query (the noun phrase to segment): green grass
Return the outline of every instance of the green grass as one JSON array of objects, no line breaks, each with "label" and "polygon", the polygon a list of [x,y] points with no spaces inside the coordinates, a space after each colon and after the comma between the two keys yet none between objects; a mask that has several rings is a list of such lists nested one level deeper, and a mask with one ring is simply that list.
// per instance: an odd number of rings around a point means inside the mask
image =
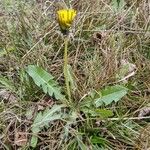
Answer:
[{"label": "green grass", "polygon": [[[114,150],[119,149],[123,150],[138,149],[150,149],[150,133],[149,114],[142,116],[143,118],[138,117],[140,110],[146,107],[150,109],[150,80],[149,76],[150,72],[150,32],[149,7],[148,0],[129,0],[107,0],[103,1],[97,0],[82,0],[70,1],[70,5],[77,10],[78,14],[72,27],[70,33],[70,40],[68,50],[68,60],[71,67],[70,81],[72,77],[72,96],[73,104],[51,114],[50,112],[53,106],[59,106],[67,103],[58,100],[53,96],[44,93],[41,86],[40,88],[29,75],[26,70],[29,65],[39,66],[52,75],[62,89],[62,95],[66,93],[63,71],[63,65],[64,41],[56,19],[56,11],[64,6],[63,2],[47,1],[29,1],[1,0],[0,5],[0,149],[33,149],[31,146],[31,138],[36,137],[38,140],[34,149],[41,149],[84,150]],[[111,91],[105,92],[104,88],[113,87],[119,85],[128,88],[127,94],[116,102],[112,102],[108,105],[104,103],[98,107],[95,107],[95,100],[100,99]],[[39,132],[32,132],[36,118],[40,113],[44,116],[44,112],[52,115],[48,122],[44,122]],[[58,114],[61,113],[61,118],[54,117]],[[23,139],[25,142],[18,141]]]}]

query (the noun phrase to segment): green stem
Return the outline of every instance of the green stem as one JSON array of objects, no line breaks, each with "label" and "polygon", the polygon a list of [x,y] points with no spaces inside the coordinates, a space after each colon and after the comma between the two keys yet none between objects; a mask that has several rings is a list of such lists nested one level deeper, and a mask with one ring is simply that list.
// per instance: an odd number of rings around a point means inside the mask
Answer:
[{"label": "green stem", "polygon": [[71,94],[69,85],[68,74],[68,66],[67,68],[68,62],[68,58],[67,54],[68,48],[68,40],[69,42],[68,36],[64,38],[66,39],[64,40],[65,44],[64,55],[64,71],[63,69],[64,73],[65,83],[66,85],[68,98],[69,100],[70,103],[71,101]]},{"label": "green stem", "polygon": [[69,9],[70,7],[70,0],[67,0],[67,3]]}]

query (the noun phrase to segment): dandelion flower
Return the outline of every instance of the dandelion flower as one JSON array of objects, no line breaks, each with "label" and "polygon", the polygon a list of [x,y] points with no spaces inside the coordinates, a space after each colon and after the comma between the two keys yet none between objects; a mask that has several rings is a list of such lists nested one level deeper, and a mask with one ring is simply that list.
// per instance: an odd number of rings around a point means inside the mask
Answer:
[{"label": "dandelion flower", "polygon": [[58,10],[57,13],[58,17],[58,21],[63,34],[67,34],[69,30],[69,29],[71,26],[76,15],[76,11],[73,9],[61,9],[63,10]]}]

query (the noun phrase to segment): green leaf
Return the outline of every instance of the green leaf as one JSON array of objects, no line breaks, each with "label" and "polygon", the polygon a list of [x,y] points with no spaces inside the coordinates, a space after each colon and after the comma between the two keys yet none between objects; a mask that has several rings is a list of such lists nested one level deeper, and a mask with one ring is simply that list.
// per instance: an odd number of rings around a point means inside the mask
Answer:
[{"label": "green leaf", "polygon": [[95,95],[98,93],[94,90],[93,90],[89,92],[83,99],[80,103],[80,108],[84,108],[82,109],[87,108],[93,108],[94,107],[93,102],[95,98]]},{"label": "green leaf", "polygon": [[36,147],[38,140],[38,138],[37,137],[33,135],[31,139],[30,146],[34,147],[32,148]]},{"label": "green leaf", "polygon": [[109,105],[110,104],[114,101],[116,102],[120,100],[121,98],[127,94],[127,88],[126,88],[122,86],[117,85],[115,86],[107,87],[107,88],[101,91],[101,96],[98,98],[96,98],[94,104],[95,102],[96,107],[98,107],[102,105],[104,103],[105,105]]},{"label": "green leaf", "polygon": [[81,150],[87,150],[87,146],[83,143],[82,138],[82,136],[78,135],[77,134],[76,138],[78,142],[78,144]]},{"label": "green leaf", "polygon": [[37,86],[42,87],[42,88],[44,92],[49,94],[51,96],[55,96],[56,99],[63,100],[65,99],[64,95],[61,94],[61,87],[59,87],[57,82],[53,80],[54,78],[53,76],[41,68],[37,66],[31,65],[29,65],[27,69],[27,73],[31,76]]},{"label": "green leaf", "polygon": [[76,120],[78,117],[78,116],[77,112],[73,111],[71,111],[67,114],[65,114],[64,118],[66,118],[66,125],[64,127],[64,131],[61,136],[62,136],[62,139],[68,139],[69,134],[71,127],[69,127],[73,124],[76,124]]},{"label": "green leaf", "polygon": [[8,79],[2,76],[0,76],[0,87],[4,87],[9,90],[13,92],[15,92],[15,88],[12,82],[13,81],[11,81]]},{"label": "green leaf", "polygon": [[89,114],[94,117],[95,117],[95,116],[103,118],[103,119],[106,118],[113,116],[113,112],[111,110],[103,109],[95,109],[89,108],[91,109],[87,108],[83,108],[82,110],[85,114]]},{"label": "green leaf", "polygon": [[125,4],[126,4],[124,0],[112,0],[112,3],[111,4],[114,11],[120,11],[124,8]]},{"label": "green leaf", "polygon": [[99,114],[100,117],[105,118],[112,117],[113,115],[113,114],[112,110],[102,109],[96,109],[95,112],[97,113],[97,117]]},{"label": "green leaf", "polygon": [[104,146],[106,142],[106,139],[105,139],[101,137],[93,136],[91,140],[92,143],[95,144],[100,144]]},{"label": "green leaf", "polygon": [[14,51],[14,47],[11,46],[6,49],[8,50],[0,48],[0,57],[2,57],[4,55],[8,55],[8,53],[11,53],[9,52]]},{"label": "green leaf", "polygon": [[0,49],[0,57],[2,57],[2,56],[7,54],[7,51],[1,48]]},{"label": "green leaf", "polygon": [[[50,109],[48,108],[43,111],[45,112],[39,112],[35,118],[34,122],[33,122],[31,130],[32,130],[33,134],[38,134],[43,128],[49,126],[49,124],[51,121],[55,121],[56,120],[61,119],[63,114],[61,112],[61,108],[65,106],[63,105],[55,105]],[[35,147],[36,147],[38,139],[35,135],[33,135],[31,139],[30,146]]]},{"label": "green leaf", "polygon": [[50,109],[46,109],[43,113],[41,112],[38,113],[33,123],[32,128],[33,129],[31,129],[33,133],[37,133],[41,131],[41,130],[44,126],[48,126],[48,123],[55,120],[63,118],[62,117],[61,108],[65,106],[63,105],[55,105]]}]

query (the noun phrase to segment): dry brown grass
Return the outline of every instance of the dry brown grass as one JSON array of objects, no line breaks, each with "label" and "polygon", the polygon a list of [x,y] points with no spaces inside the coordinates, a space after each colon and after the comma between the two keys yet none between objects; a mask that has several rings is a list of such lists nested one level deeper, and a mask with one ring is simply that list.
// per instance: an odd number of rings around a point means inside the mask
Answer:
[{"label": "dry brown grass", "polygon": [[[116,75],[119,71],[121,67],[121,61],[124,60],[136,65],[136,74],[128,79],[128,83],[126,85],[132,89],[131,93],[121,102],[118,105],[109,107],[115,112],[117,117],[132,117],[136,115],[138,110],[143,107],[150,105],[150,80],[149,76],[150,72],[150,44],[149,40],[150,32],[150,16],[149,18],[150,2],[147,0],[133,0],[127,1],[123,10],[115,12],[110,0],[73,0],[70,5],[79,12],[71,32],[69,50],[69,63],[72,67],[72,70],[78,87],[76,91],[73,95],[74,100],[78,103],[83,96],[93,89],[100,89],[118,82]],[[23,124],[26,126],[29,139],[31,135],[30,130],[32,122],[27,123],[25,118],[26,108],[32,104],[36,106],[39,100],[43,100],[45,96],[38,88],[33,85],[30,87],[20,76],[20,70],[22,70],[29,64],[37,64],[42,67],[50,73],[55,76],[60,85],[64,85],[64,80],[62,72],[63,62],[63,46],[64,48],[63,37],[61,34],[54,14],[56,10],[64,6],[62,1],[58,2],[50,1],[46,3],[44,0],[33,2],[16,1],[12,0],[8,1],[2,0],[0,4],[0,73],[12,81],[16,88],[14,94],[18,102],[5,101],[1,96],[0,107],[0,144],[0,148],[9,146],[13,149],[18,149],[14,141],[15,133]],[[132,122],[128,121],[103,121],[100,130],[106,128],[103,137],[110,141],[106,145],[106,149],[137,149],[148,150],[150,147],[149,130],[149,120],[142,121],[134,120]],[[73,135],[76,135],[75,130],[78,131],[80,125],[72,129],[73,134],[68,141],[60,146],[62,129],[64,125],[62,122],[54,122],[52,127],[39,135],[40,141],[37,147],[43,149],[69,149],[69,145],[73,140]],[[91,149],[87,141],[88,150]],[[87,135],[88,141],[91,135]],[[26,149],[29,149],[28,144]],[[124,123],[127,127],[123,126]]]}]

